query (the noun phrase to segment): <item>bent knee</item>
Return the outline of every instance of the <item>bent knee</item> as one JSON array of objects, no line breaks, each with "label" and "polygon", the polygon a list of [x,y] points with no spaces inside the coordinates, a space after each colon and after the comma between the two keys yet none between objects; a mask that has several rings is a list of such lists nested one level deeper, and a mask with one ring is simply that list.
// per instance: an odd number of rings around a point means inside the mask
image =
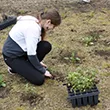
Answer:
[{"label": "bent knee", "polygon": [[44,46],[47,50],[48,48],[48,51],[51,51],[52,47],[52,45],[47,41],[45,41]]},{"label": "bent knee", "polygon": [[32,84],[37,85],[39,86],[44,84],[45,81],[44,78],[40,78],[42,79],[38,79],[31,81]]},{"label": "bent knee", "polygon": [[52,47],[51,43],[47,41],[42,41],[40,42],[39,42],[38,46],[43,46],[41,47],[45,48],[45,50],[51,51]]}]

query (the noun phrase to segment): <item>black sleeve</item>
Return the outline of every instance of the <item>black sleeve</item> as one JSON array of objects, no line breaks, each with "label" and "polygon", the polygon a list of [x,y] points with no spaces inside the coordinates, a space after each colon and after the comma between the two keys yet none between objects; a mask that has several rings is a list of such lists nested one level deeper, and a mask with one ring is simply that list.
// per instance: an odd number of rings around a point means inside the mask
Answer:
[{"label": "black sleeve", "polygon": [[43,74],[47,71],[46,70],[40,63],[36,55],[28,55],[28,58],[31,63],[37,70]]}]

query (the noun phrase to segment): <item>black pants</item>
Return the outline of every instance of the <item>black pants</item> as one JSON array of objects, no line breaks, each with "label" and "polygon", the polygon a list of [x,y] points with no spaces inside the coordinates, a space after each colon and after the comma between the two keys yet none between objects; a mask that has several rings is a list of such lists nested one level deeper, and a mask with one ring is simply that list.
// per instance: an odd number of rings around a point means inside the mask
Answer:
[{"label": "black pants", "polygon": [[[37,85],[41,85],[43,84],[45,80],[45,76],[34,68],[33,66],[28,60],[27,56],[24,56],[16,58],[9,58],[4,55],[3,54],[4,58],[4,59],[7,65],[12,68],[12,70],[24,77],[26,79],[33,84]],[[44,59],[45,55],[49,53],[51,50],[51,44],[49,42],[45,41],[42,41],[38,43],[37,50],[37,56],[40,62]]]}]

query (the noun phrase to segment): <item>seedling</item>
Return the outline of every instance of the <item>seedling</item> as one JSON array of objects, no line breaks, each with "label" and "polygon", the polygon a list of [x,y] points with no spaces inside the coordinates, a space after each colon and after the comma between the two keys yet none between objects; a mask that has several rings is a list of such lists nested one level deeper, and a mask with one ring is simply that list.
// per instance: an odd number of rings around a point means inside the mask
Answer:
[{"label": "seedling", "polygon": [[69,57],[64,57],[65,60],[68,60],[72,62],[72,63],[76,63],[80,61],[80,59],[77,55],[76,52],[72,52],[71,56]]},{"label": "seedling", "polygon": [[1,74],[0,77],[0,87],[6,87],[6,84],[3,80],[3,78]]},{"label": "seedling", "polygon": [[89,46],[94,45],[95,41],[96,43],[99,37],[99,33],[94,32],[93,34],[93,32],[91,33],[82,39],[86,46]]},{"label": "seedling", "polygon": [[94,87],[94,86],[96,83],[96,74],[97,72],[93,70],[88,69],[90,70],[84,70],[78,69],[80,70],[76,70],[75,72],[70,72],[67,77],[68,85],[69,86],[71,86],[71,91],[75,90],[73,91],[75,92],[80,91],[81,92],[85,92],[83,91],[89,90]]}]

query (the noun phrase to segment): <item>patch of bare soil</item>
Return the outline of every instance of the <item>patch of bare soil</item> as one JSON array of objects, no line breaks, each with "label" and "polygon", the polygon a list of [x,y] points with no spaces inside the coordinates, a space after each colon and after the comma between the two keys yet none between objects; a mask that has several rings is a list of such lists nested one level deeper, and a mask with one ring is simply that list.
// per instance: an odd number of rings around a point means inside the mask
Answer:
[{"label": "patch of bare soil", "polygon": [[95,50],[95,55],[99,55],[103,57],[107,60],[109,60],[110,58],[110,50]]},{"label": "patch of bare soil", "polygon": [[21,14],[36,13],[37,11],[41,11],[45,10],[49,8],[53,8],[53,7],[64,11],[66,9],[73,10],[77,12],[85,12],[93,10],[95,10],[99,9],[99,10],[103,8],[110,8],[110,1],[108,0],[91,0],[91,2],[89,3],[84,3],[80,1],[82,0],[61,0],[63,1],[59,0],[33,0],[29,1],[31,0],[7,0],[9,1],[5,0],[0,0],[0,13],[13,14],[17,15]]},{"label": "patch of bare soil", "polygon": [[40,103],[41,100],[43,100],[43,97],[39,95],[31,93],[26,93],[28,94],[23,94],[20,96],[22,101],[24,102],[28,102],[30,105],[31,106],[35,106]]},{"label": "patch of bare soil", "polygon": [[6,88],[0,87],[0,99],[3,98],[9,97],[8,96],[10,91],[11,90]]}]

